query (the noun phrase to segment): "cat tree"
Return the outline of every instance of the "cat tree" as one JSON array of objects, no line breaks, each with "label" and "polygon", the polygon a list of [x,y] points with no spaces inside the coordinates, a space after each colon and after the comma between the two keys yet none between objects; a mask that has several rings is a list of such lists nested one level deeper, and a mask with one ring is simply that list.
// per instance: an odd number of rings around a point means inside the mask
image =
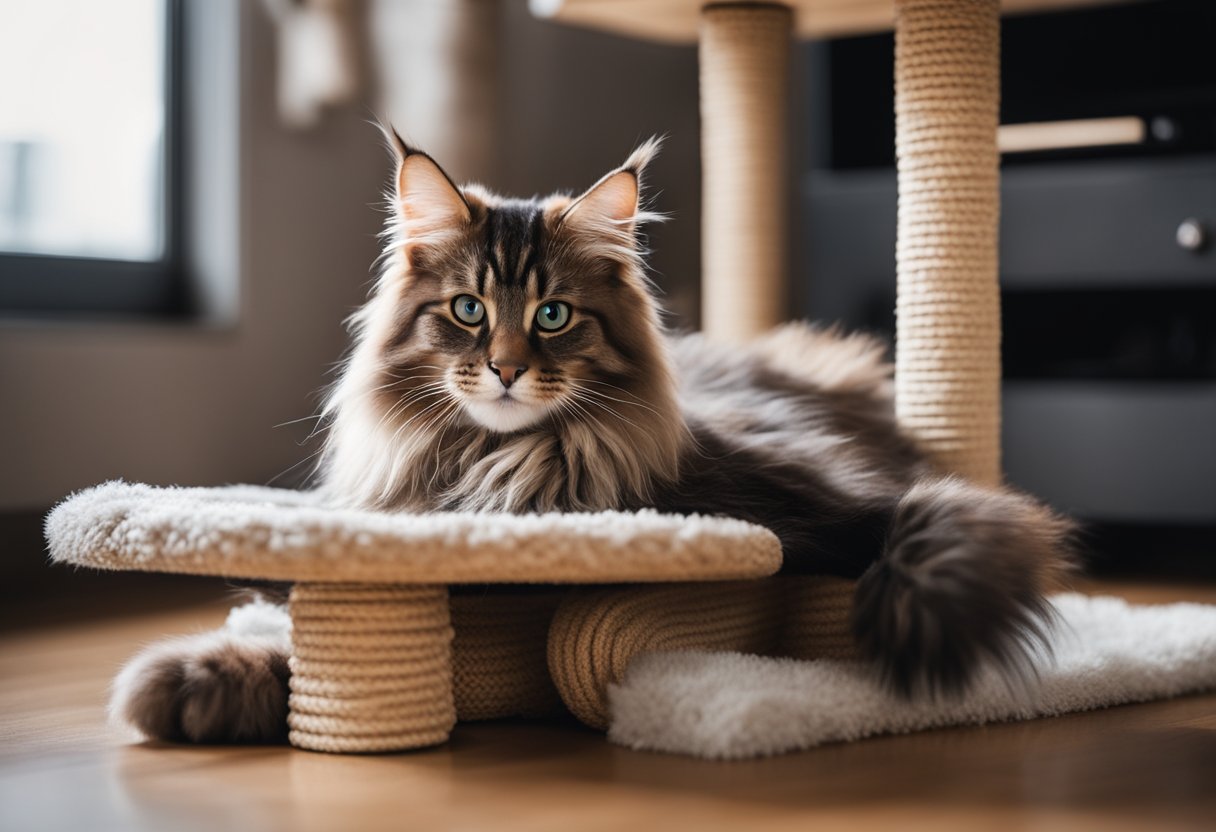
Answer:
[{"label": "cat tree", "polygon": [[[469,515],[392,516],[324,509],[309,496],[259,489],[162,489],[113,483],[70,497],[47,520],[53,559],[83,566],[297,580],[289,605],[294,627],[290,711],[291,741],[300,747],[335,752],[399,750],[442,742],[456,720],[542,710],[557,696],[589,725],[606,724],[605,689],[634,654],[657,647],[777,650],[793,656],[847,655],[850,583],[832,580],[690,585],[690,581],[759,578],[777,570],[781,551],[770,531],[731,520],[610,514],[528,517]],[[895,5],[899,190],[897,404],[899,418],[945,468],[987,483],[999,480],[999,330],[996,245],[998,204],[997,129],[999,3],[995,0],[899,0]],[[780,321],[786,290],[786,76],[795,16],[790,7],[773,3],[607,2],[570,0],[532,4],[541,14],[639,33],[681,35],[700,16],[704,175],[704,325],[714,337],[742,340]],[[477,603],[447,594],[452,583],[674,582],[673,586],[639,586]],[[798,0],[803,19],[889,21],[891,3]]]}]

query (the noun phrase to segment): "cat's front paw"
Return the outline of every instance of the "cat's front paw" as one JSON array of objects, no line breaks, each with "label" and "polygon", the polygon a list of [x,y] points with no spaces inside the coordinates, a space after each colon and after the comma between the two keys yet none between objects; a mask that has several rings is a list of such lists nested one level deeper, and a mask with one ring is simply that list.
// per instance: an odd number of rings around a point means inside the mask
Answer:
[{"label": "cat's front paw", "polygon": [[133,726],[149,738],[200,743],[255,742],[280,742],[286,739],[289,670],[286,651],[272,639],[242,637],[223,630],[165,640],[154,644],[129,661],[114,680],[110,705],[112,716]]}]

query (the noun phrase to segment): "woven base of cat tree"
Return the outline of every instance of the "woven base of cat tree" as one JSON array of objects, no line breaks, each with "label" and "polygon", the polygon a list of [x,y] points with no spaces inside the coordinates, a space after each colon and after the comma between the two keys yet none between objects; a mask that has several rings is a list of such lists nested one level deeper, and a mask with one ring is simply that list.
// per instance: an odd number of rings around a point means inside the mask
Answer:
[{"label": "woven base of cat tree", "polygon": [[566,707],[586,725],[604,730],[609,726],[610,687],[621,679],[632,659],[643,652],[691,649],[721,650],[804,659],[856,657],[850,619],[855,582],[835,578],[794,576],[742,582],[621,587],[571,592],[558,607],[549,630],[548,659],[550,674]]},{"label": "woven base of cat tree", "polygon": [[446,587],[304,583],[292,587],[289,609],[293,624],[289,712],[290,742],[298,747],[327,752],[378,752],[404,750],[445,742],[457,719],[452,690],[451,629]]},{"label": "woven base of cat tree", "polygon": [[[538,515],[448,514],[402,515],[325,507],[316,495],[253,487],[178,489],[114,482],[81,492],[62,502],[47,518],[46,533],[53,561],[94,568],[168,572],[296,581],[289,607],[293,625],[289,717],[291,743],[312,750],[349,753],[405,750],[444,742],[456,720],[551,712],[558,702],[554,686],[543,679],[548,622],[559,598],[533,590],[485,603],[474,597],[450,602],[447,585],[734,581],[771,576],[781,565],[781,546],[772,531],[732,519],[617,512]],[[714,583],[705,583],[713,599],[722,595]],[[454,636],[452,618],[467,630]]]},{"label": "woven base of cat tree", "polygon": [[456,587],[451,594],[451,615],[455,637],[453,641],[453,689],[458,721],[471,721],[517,717],[537,718],[563,715],[566,710],[550,676],[547,657],[550,623],[560,602],[572,589],[564,587]]}]

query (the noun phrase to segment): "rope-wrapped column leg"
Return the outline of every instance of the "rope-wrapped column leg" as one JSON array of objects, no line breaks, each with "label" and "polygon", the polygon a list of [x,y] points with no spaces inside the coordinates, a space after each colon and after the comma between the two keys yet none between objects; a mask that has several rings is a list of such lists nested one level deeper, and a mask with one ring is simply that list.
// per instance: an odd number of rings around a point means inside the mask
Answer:
[{"label": "rope-wrapped column leg", "polygon": [[305,583],[293,587],[289,606],[293,627],[289,711],[290,742],[300,748],[333,752],[386,752],[427,746],[445,742],[455,722],[452,685],[451,629],[447,587]]},{"label": "rope-wrapped column leg", "polygon": [[766,330],[785,319],[788,197],[787,144],[788,73],[792,25],[792,10],[777,3],[706,5],[701,17],[699,62],[702,127],[703,196],[702,217],[702,329],[714,338],[739,341]]},{"label": "rope-wrapped column leg", "polygon": [[622,677],[630,661],[640,653],[663,650],[706,649],[771,654],[778,644],[782,622],[782,583],[776,579],[750,581],[619,587],[571,593],[560,603],[549,630],[548,661],[550,674],[566,707],[586,725],[605,730],[609,723],[608,687]]},{"label": "rope-wrapped column leg", "polygon": [[1000,480],[1000,328],[997,239],[999,211],[999,180],[996,135],[999,113],[999,0],[898,0],[896,24],[896,141],[899,187],[897,264],[898,278],[896,371],[896,404],[899,420],[943,468],[988,484]]}]

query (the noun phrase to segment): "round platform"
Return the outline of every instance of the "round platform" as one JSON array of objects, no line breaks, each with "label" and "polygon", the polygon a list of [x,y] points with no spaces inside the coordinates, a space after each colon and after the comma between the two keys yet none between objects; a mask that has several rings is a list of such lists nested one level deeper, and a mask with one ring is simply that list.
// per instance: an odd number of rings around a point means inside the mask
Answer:
[{"label": "round platform", "polygon": [[739,520],[713,517],[666,515],[651,511],[522,515],[459,513],[393,514],[325,507],[313,493],[247,486],[212,488],[164,488],[114,481],[74,494],[54,509],[45,523],[52,558],[56,562],[109,570],[136,570],[298,581],[423,584],[486,583],[587,583],[716,580],[762,577],[778,571],[782,556],[779,541],[771,531]]}]

